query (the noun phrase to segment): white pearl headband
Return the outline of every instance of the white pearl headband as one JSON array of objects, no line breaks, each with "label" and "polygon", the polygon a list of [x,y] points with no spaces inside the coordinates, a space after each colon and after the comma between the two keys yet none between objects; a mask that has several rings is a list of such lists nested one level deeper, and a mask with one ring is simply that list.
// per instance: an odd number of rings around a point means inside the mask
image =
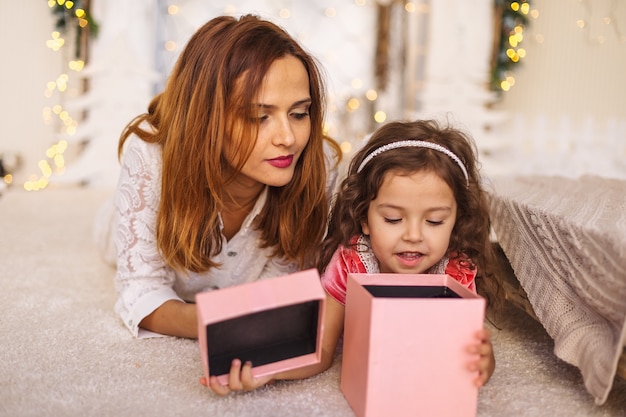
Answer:
[{"label": "white pearl headband", "polygon": [[451,158],[461,169],[465,177],[467,185],[469,182],[469,177],[465,166],[458,156],[443,146],[430,142],[418,140],[403,140],[384,145],[374,150],[362,161],[357,170],[358,174],[373,158],[382,153],[390,150],[405,147],[420,147],[435,150],[445,154]]}]

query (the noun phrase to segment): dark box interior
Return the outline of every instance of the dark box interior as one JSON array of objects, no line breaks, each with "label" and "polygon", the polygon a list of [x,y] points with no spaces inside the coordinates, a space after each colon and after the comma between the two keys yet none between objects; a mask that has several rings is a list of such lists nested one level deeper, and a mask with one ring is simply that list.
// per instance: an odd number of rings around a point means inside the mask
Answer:
[{"label": "dark box interior", "polygon": [[364,285],[364,287],[372,296],[382,298],[461,298],[459,295],[449,288],[445,286],[426,286],[390,285]]},{"label": "dark box interior", "polygon": [[221,375],[229,373],[232,360],[238,357],[242,362],[251,361],[254,367],[304,355],[314,353],[316,348],[320,301],[315,300],[307,302],[291,305],[250,314],[211,324],[206,325],[209,369],[211,375]]}]

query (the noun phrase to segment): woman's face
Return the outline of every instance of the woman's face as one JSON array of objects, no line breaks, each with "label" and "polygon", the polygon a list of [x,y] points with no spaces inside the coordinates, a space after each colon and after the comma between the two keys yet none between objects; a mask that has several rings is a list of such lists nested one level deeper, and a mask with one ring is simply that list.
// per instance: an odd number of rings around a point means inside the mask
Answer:
[{"label": "woman's face", "polygon": [[236,180],[248,186],[263,184],[278,187],[283,186],[290,182],[294,174],[296,164],[309,140],[311,129],[309,110],[311,103],[309,88],[309,76],[304,66],[299,59],[289,55],[275,61],[270,67],[264,79],[257,99],[253,104],[253,113],[259,122],[258,136],[251,154]]},{"label": "woman's face", "polygon": [[369,235],[373,252],[379,263],[381,273],[424,273],[443,258],[447,252],[452,231],[456,220],[457,204],[452,190],[444,180],[431,171],[419,171],[409,175],[400,175],[392,171],[385,174],[376,198],[370,202],[366,221],[361,224],[363,233]]}]

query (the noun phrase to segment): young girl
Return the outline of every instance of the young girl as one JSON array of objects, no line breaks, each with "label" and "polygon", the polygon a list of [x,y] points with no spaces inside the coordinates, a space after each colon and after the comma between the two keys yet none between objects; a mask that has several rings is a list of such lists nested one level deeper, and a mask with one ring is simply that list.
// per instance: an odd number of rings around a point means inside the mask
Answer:
[{"label": "young girl", "polygon": [[[140,115],[125,128],[119,143],[122,167],[115,196],[117,267],[115,284],[118,295],[116,310],[134,336],[148,332],[191,338],[197,337],[196,306],[192,303],[196,293],[288,273],[314,265],[316,247],[322,240],[327,221],[330,193],[334,187],[335,169],[340,157],[339,146],[322,132],[325,99],[322,79],[315,61],[297,42],[278,26],[253,16],[223,17],[213,18],[194,34],[181,54],[164,90],[153,99],[146,114]],[[254,389],[268,381],[252,379],[249,365],[234,361],[229,386],[221,386],[217,380],[203,381],[218,394],[226,394],[231,390]]]},{"label": "young girl", "polygon": [[[440,127],[435,121],[392,122],[380,128],[354,157],[334,202],[327,235],[323,243],[318,264],[328,296],[324,346],[326,351],[333,351],[343,330],[343,322],[347,274],[354,273],[448,274],[472,291],[479,290],[488,300],[498,296],[500,285],[492,266],[496,264],[489,236],[489,216],[486,195],[481,187],[473,141],[461,132],[449,127]],[[494,371],[495,361],[488,331],[484,328],[477,336],[476,344],[467,348],[479,358],[468,365],[471,370],[478,371],[477,386],[485,384]]]}]

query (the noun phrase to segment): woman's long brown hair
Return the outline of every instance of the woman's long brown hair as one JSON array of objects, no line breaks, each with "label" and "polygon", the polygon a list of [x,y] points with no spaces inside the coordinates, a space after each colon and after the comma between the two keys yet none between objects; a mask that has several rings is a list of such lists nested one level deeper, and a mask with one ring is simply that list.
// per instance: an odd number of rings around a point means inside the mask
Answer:
[{"label": "woman's long brown hair", "polygon": [[[391,171],[403,175],[421,171],[433,172],[444,180],[451,188],[457,203],[457,216],[450,240],[448,253],[462,253],[468,256],[478,268],[477,287],[488,301],[498,304],[501,299],[501,285],[497,259],[490,237],[490,221],[487,195],[482,187],[477,162],[477,153],[473,140],[461,131],[448,126],[442,126],[432,119],[408,122],[391,122],[379,128],[351,160],[347,175],[341,184],[333,203],[327,235],[323,243],[317,263],[318,270],[323,273],[338,245],[349,246],[351,238],[362,233],[361,222],[367,220],[367,214],[370,203],[376,196],[386,174]],[[374,150],[386,144],[411,139],[433,142],[445,147],[458,156],[465,166],[469,177],[467,181],[460,167],[448,156],[438,151],[425,148],[405,147],[387,151],[376,156],[358,173],[357,169],[362,161]]]},{"label": "woman's long brown hair", "polygon": [[[162,187],[156,227],[157,245],[166,262],[175,269],[202,272],[220,266],[211,258],[222,250],[219,216],[229,184],[240,171],[255,145],[258,127],[251,112],[265,75],[274,61],[290,54],[301,61],[309,75],[311,132],[309,141],[296,166],[293,179],[283,187],[270,187],[267,200],[256,225],[261,232],[261,246],[275,248],[274,255],[296,261],[303,267],[311,265],[325,230],[328,212],[326,189],[327,178],[324,144],[328,144],[334,151],[338,161],[341,155],[338,145],[323,133],[325,101],[323,80],[316,62],[299,44],[277,25],[250,15],[237,18],[223,16],[212,19],[193,35],[176,63],[163,92],[154,97],[147,112],[132,120],[121,135],[118,152],[121,156],[125,140],[133,133],[145,141],[159,144],[162,148]],[[236,147],[238,159],[230,164],[224,158],[224,149],[227,143]],[[141,126],[146,122],[155,129]]]}]

